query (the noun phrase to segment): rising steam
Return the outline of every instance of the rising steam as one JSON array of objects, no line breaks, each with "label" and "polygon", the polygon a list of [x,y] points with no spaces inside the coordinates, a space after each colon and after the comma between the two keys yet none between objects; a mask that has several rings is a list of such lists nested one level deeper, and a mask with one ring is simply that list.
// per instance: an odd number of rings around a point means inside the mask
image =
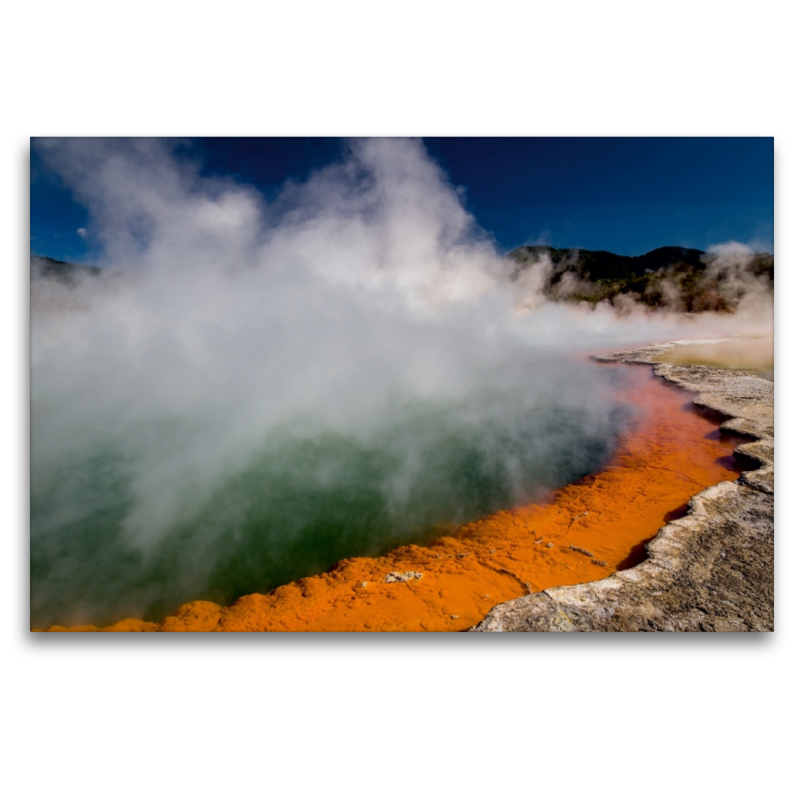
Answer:
[{"label": "rising steam", "polygon": [[[707,316],[689,322],[681,315],[630,313],[622,319],[611,305],[589,310],[545,302],[536,270],[523,281],[511,281],[509,264],[464,208],[461,197],[418,140],[351,141],[340,161],[286,186],[271,200],[231,179],[201,177],[199,165],[178,156],[172,143],[153,140],[37,140],[35,146],[91,213],[85,234],[101,251],[101,275],[79,277],[73,285],[32,279],[32,613],[44,624],[169,611],[178,603],[205,595],[224,600],[329,566],[334,559],[379,550],[439,522],[454,524],[499,504],[530,500],[535,490],[578,477],[607,456],[624,420],[607,373],[582,358],[590,351],[736,328],[735,318]],[[720,252],[717,265],[731,291],[740,291],[743,275],[732,252]],[[376,535],[367,541],[347,539],[353,519]],[[297,567],[298,551],[320,552]],[[337,528],[323,543],[314,531]],[[252,569],[241,567],[242,554],[255,560]]]}]

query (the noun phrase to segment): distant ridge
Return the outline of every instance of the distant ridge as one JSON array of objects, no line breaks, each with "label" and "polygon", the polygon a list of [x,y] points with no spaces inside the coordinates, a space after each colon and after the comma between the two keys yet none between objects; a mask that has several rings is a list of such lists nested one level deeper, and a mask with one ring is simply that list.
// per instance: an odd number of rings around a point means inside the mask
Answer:
[{"label": "distant ridge", "polygon": [[773,291],[774,275],[774,255],[767,253],[730,257],[691,248],[668,246],[659,248],[639,256],[623,256],[600,250],[560,249],[542,245],[518,247],[507,256],[513,264],[512,279],[519,280],[536,265],[549,262],[552,266],[542,273],[542,291],[551,300],[596,304],[605,301],[613,302],[619,298],[653,307],[668,307],[682,312],[734,311],[748,292],[755,289],[767,292]]},{"label": "distant ridge", "polygon": [[45,256],[41,256],[31,253],[30,260],[31,278],[41,278],[55,280],[68,285],[73,285],[80,276],[98,276],[102,272],[99,268],[76,263],[61,261]]},{"label": "distant ridge", "polygon": [[[543,245],[530,245],[513,249],[507,257],[511,264],[510,279],[519,282],[539,268],[537,286],[548,299],[561,302],[598,304],[607,301],[621,308],[632,303],[690,313],[709,311],[734,311],[747,293],[753,290],[772,294],[774,282],[774,255],[766,253],[729,257],[690,248],[671,246],[661,247],[639,256],[624,256],[601,250],[559,249]],[[96,267],[30,254],[31,278],[52,279],[71,287],[80,277],[101,275],[102,270]]]}]

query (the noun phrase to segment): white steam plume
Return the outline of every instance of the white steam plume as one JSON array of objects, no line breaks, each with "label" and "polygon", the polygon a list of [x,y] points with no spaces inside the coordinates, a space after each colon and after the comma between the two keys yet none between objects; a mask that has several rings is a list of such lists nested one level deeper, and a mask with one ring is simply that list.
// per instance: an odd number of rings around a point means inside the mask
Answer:
[{"label": "white steam plume", "polygon": [[[593,311],[543,302],[537,284],[515,285],[508,278],[509,266],[464,208],[459,195],[418,140],[377,139],[351,142],[341,161],[311,174],[305,182],[289,182],[271,203],[251,187],[224,178],[200,178],[198,164],[176,157],[172,144],[156,140],[67,139],[35,142],[45,160],[90,210],[89,235],[103,246],[102,277],[81,277],[70,287],[51,281],[32,281],[32,462],[34,473],[55,474],[90,442],[120,444],[129,456],[131,503],[122,523],[127,542],[146,548],[191,519],[229,477],[248,465],[271,436],[332,433],[367,440],[402,420],[410,404],[447,404],[454,416],[476,414],[467,401],[488,386],[500,393],[525,391],[528,405],[555,393],[598,431],[606,431],[612,403],[599,392],[581,362],[564,356],[711,331],[712,321],[688,325],[678,317],[630,314],[621,321],[610,307]],[[409,471],[421,457],[411,436],[403,446]],[[393,479],[392,490],[402,493],[403,471]],[[72,511],[65,507],[56,517],[67,521]]]}]

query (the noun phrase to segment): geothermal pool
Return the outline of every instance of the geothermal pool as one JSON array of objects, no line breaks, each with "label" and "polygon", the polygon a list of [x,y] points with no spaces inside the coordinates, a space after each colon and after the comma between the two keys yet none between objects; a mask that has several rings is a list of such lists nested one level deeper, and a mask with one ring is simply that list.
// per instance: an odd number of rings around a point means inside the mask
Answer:
[{"label": "geothermal pool", "polygon": [[[595,580],[644,558],[644,544],[664,522],[682,514],[688,498],[706,486],[739,475],[732,453],[736,440],[721,440],[717,425],[691,410],[686,394],[653,377],[648,367],[588,364],[599,394],[616,398],[600,424],[554,402],[526,406],[522,397],[472,401],[472,416],[442,408],[408,409],[397,426],[365,441],[330,436],[304,440],[278,439],[267,444],[249,467],[231,477],[189,522],[176,528],[151,553],[125,544],[124,521],[128,503],[124,458],[95,453],[58,475],[38,476],[32,496],[32,627],[112,623],[128,617],[160,621],[190,600],[188,613],[197,629],[219,616],[219,608],[249,594],[228,610],[228,629],[265,630],[461,630],[478,621],[497,602],[552,586]],[[391,571],[418,571],[424,577],[409,584],[384,584]],[[60,479],[72,500],[62,505],[52,483]],[[81,512],[65,519],[64,506],[73,507],[75,494],[82,498]],[[345,558],[333,573],[311,577]]]},{"label": "geothermal pool", "polygon": [[[272,611],[231,626],[293,629],[461,629],[498,601],[550,581],[591,579],[617,567],[697,490],[733,474],[722,462],[733,448],[713,439],[715,428],[692,428],[696,418],[646,371],[599,365],[577,354],[703,335],[736,325],[732,316],[703,315],[691,320],[668,313],[549,302],[543,287],[553,265],[541,261],[520,275],[464,206],[464,197],[419,141],[385,139],[352,141],[336,160],[267,196],[249,184],[205,174],[167,141],[62,139],[42,143],[48,168],[86,205],[98,270],[69,269],[60,279],[34,267],[31,282],[31,622],[34,627],[113,623],[126,617],[159,621],[186,603],[204,602],[209,613],[244,596],[267,598]],[[425,577],[402,595],[380,583],[405,546],[423,553]],[[561,499],[592,476],[596,509],[565,510]],[[557,521],[539,544],[515,509],[533,509]],[[596,543],[567,542],[595,554],[591,557],[562,545],[566,532],[600,538]],[[484,540],[470,525],[493,531],[486,553],[467,544]],[[365,563],[336,572],[314,579],[344,558]],[[479,523],[503,513],[520,524]],[[415,612],[398,601],[403,596],[424,602]],[[369,598],[353,597],[356,575],[359,583]],[[327,584],[338,592],[334,612]]]},{"label": "geothermal pool", "polygon": [[[221,470],[211,492],[187,492],[185,476],[174,476],[174,493],[180,495],[182,513],[151,542],[131,534],[132,515],[168,492],[170,475],[164,475],[160,495],[136,496],[142,470],[133,438],[87,433],[85,441],[52,455],[46,436],[53,436],[48,406],[41,402],[33,408],[31,482],[31,626],[109,624],[126,616],[159,621],[185,602],[202,599],[225,605],[248,593],[266,593],[281,585],[326,570],[343,558],[381,555],[400,545],[428,543],[464,524],[503,509],[531,503],[552,491],[600,469],[614,454],[621,436],[640,412],[624,398],[643,378],[634,371],[617,370],[574,359],[553,378],[552,391],[525,390],[524,380],[500,382],[504,389],[475,391],[458,403],[409,401],[384,410],[380,423],[347,432],[309,424],[272,429],[240,468]],[[180,448],[180,421],[162,419],[158,435]],[[587,390],[595,395],[594,409],[584,400]],[[582,397],[576,404],[569,391]]]}]

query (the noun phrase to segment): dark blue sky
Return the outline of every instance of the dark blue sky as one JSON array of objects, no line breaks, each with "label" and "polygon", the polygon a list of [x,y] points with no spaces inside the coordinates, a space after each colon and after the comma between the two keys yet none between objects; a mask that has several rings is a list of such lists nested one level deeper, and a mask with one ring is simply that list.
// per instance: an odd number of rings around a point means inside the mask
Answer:
[{"label": "dark blue sky", "polygon": [[[457,185],[464,187],[467,207],[503,250],[538,242],[559,247],[584,247],[634,256],[667,244],[700,248],[731,240],[748,243],[760,250],[773,251],[774,139],[770,138],[477,138],[424,138],[428,150]],[[302,180],[311,170],[342,157],[343,141],[331,138],[197,138],[184,144],[181,151],[201,161],[206,174],[227,174],[254,185],[270,197],[288,177]],[[87,226],[87,215],[55,176],[46,172],[33,146],[31,156],[31,250],[65,260],[92,261],[78,229]]]}]

